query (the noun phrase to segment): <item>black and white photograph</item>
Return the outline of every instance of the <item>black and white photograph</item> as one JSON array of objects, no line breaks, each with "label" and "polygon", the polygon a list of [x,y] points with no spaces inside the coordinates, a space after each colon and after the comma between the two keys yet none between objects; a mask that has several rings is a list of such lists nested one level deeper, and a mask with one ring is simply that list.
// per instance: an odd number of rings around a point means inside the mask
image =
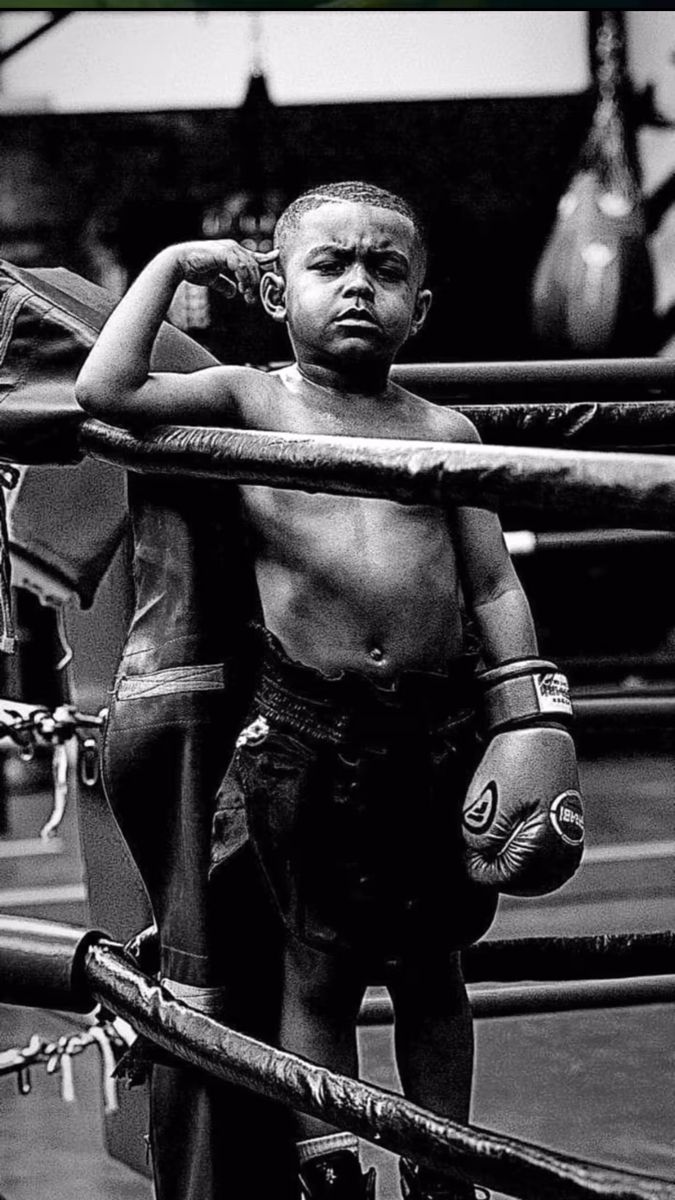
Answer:
[{"label": "black and white photograph", "polygon": [[0,1200],[675,1200],[675,11],[415,7],[348,1],[294,9],[0,8]]}]

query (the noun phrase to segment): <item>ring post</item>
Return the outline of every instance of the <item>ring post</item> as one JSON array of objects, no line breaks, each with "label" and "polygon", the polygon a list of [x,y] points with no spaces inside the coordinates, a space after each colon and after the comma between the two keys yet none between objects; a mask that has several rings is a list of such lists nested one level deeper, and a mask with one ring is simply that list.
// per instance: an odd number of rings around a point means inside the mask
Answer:
[{"label": "ring post", "polygon": [[0,980],[0,1003],[87,1013],[95,1006],[84,972],[84,961],[89,948],[105,934],[95,930],[86,930],[66,925],[36,919],[1,915],[0,920],[0,962],[2,969]]}]

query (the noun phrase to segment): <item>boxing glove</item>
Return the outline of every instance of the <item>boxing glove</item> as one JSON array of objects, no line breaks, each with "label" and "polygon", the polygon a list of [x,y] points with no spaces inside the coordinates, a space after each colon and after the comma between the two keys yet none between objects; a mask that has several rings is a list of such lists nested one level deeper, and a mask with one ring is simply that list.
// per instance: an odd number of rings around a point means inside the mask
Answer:
[{"label": "boxing glove", "polygon": [[582,859],[584,836],[584,821],[574,744],[568,729],[573,714],[567,680],[553,664],[536,658],[509,663],[480,674],[478,681],[482,692],[484,727],[490,740],[472,780],[463,805],[463,828],[467,869],[471,880],[509,894],[524,896],[543,895],[557,889],[573,875]]}]

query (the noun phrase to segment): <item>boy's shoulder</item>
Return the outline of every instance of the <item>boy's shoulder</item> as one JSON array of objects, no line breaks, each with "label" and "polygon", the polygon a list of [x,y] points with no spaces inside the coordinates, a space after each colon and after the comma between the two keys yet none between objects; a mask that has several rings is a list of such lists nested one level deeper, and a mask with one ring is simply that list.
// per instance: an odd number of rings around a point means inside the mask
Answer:
[{"label": "boy's shoulder", "polygon": [[247,365],[227,365],[218,366],[213,372],[214,389],[218,390],[220,381],[233,400],[238,421],[243,427],[265,428],[278,393],[278,381],[276,372],[269,372],[261,368]]},{"label": "boy's shoulder", "polygon": [[480,442],[480,437],[476,428],[471,420],[453,408],[437,404],[405,389],[401,389],[419,421],[420,436],[427,440],[444,440],[458,442]]}]

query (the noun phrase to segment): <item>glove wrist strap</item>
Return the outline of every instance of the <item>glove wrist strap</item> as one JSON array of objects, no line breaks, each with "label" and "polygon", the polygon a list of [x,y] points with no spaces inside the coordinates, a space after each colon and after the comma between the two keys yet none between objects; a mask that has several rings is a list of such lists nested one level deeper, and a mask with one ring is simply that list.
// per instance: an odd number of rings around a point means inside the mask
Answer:
[{"label": "glove wrist strap", "polygon": [[487,731],[491,733],[508,726],[549,722],[571,723],[573,714],[568,681],[565,675],[559,671],[554,663],[539,659],[524,659],[502,665],[482,673],[478,677],[479,686],[484,689],[483,702],[483,714]]}]

